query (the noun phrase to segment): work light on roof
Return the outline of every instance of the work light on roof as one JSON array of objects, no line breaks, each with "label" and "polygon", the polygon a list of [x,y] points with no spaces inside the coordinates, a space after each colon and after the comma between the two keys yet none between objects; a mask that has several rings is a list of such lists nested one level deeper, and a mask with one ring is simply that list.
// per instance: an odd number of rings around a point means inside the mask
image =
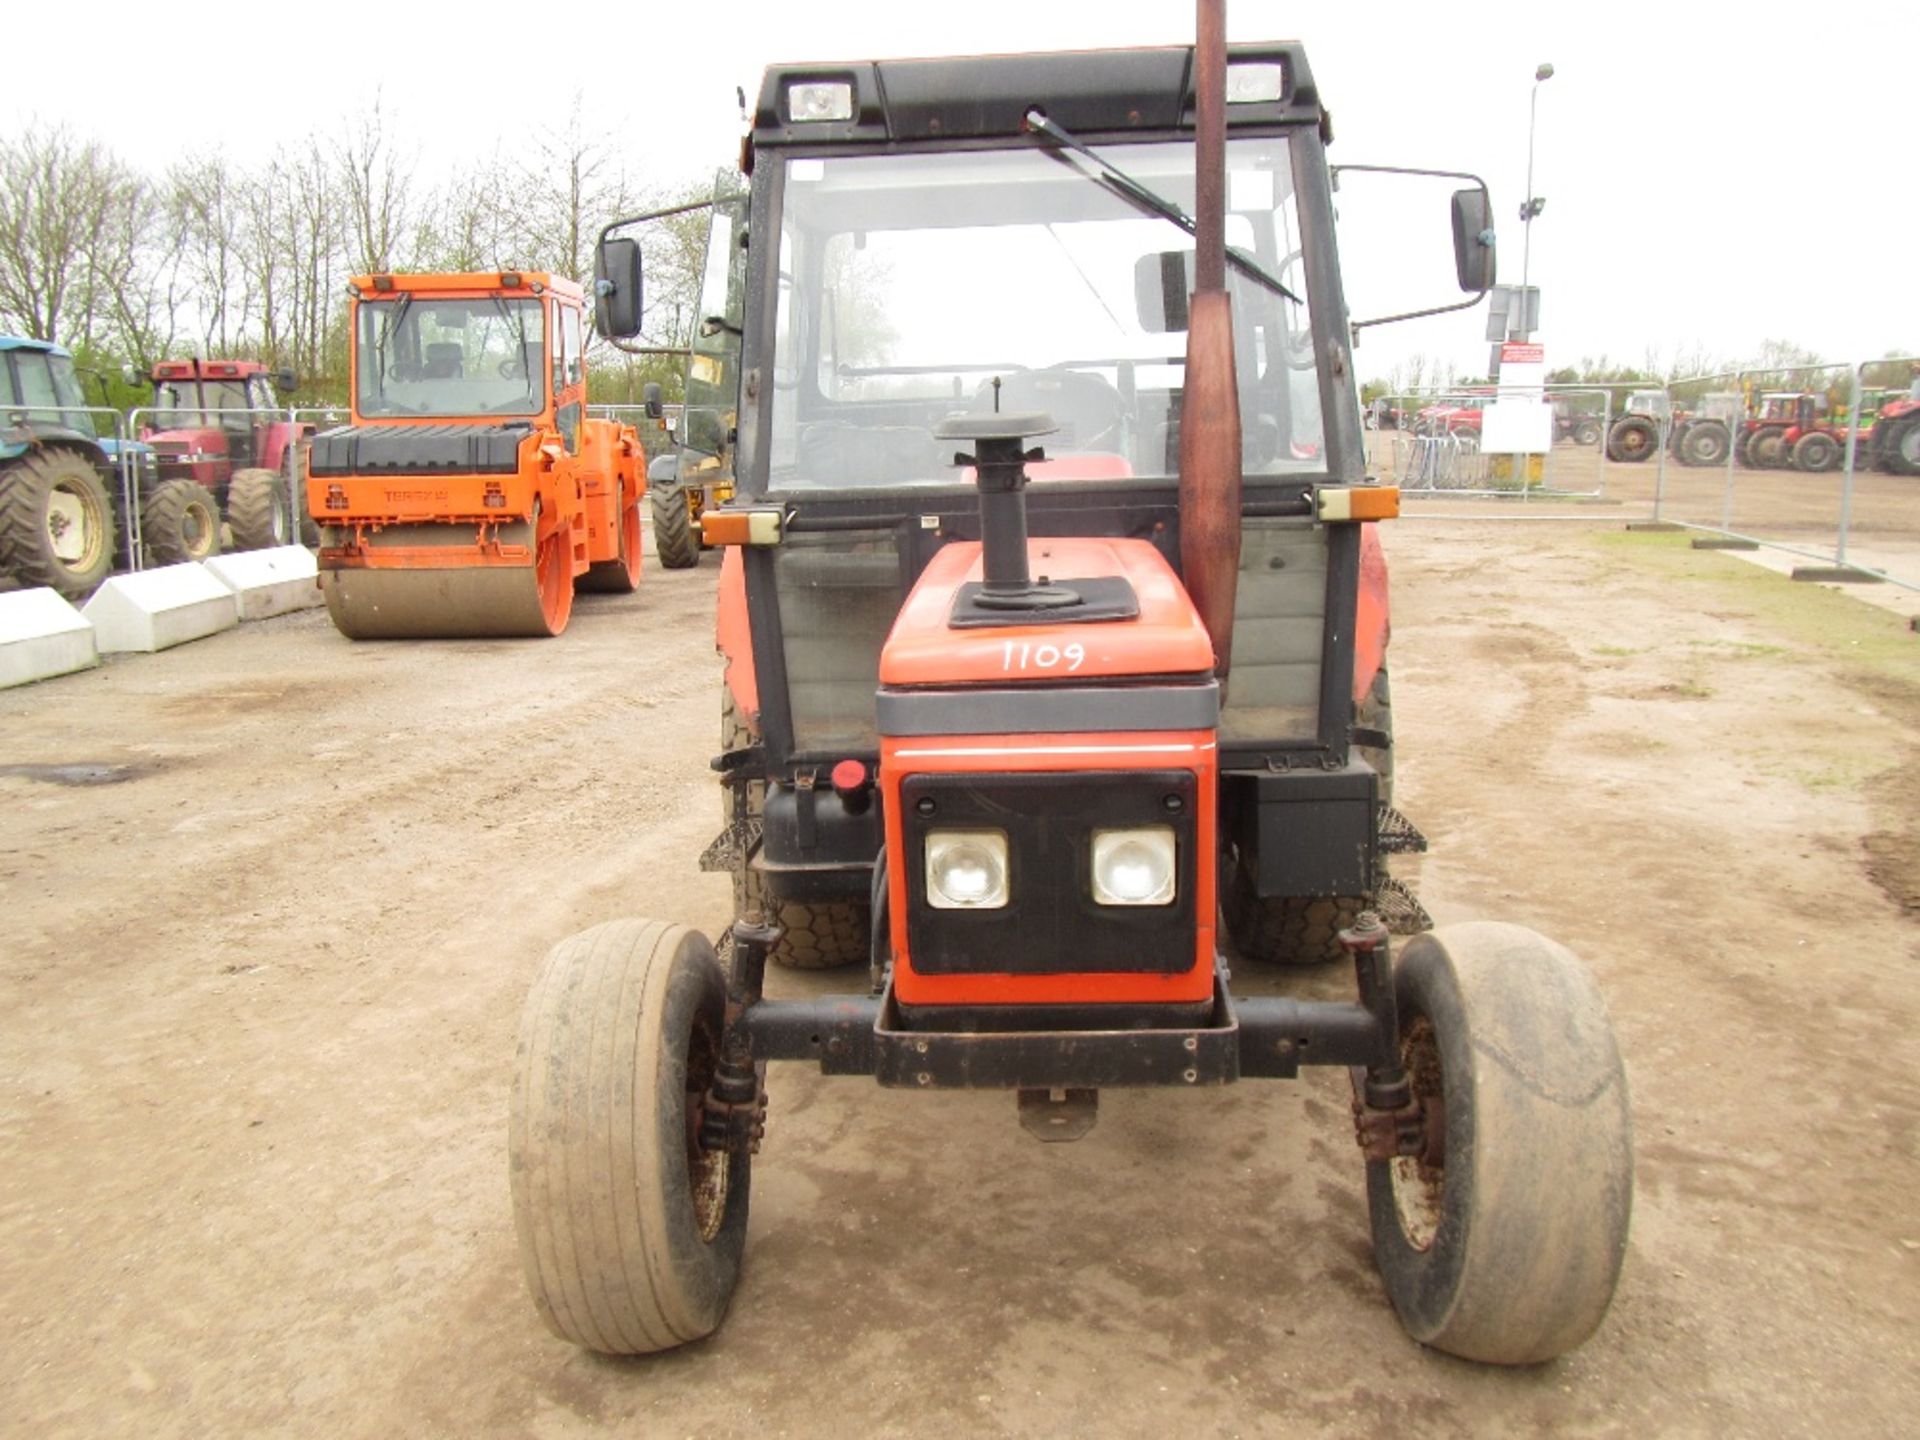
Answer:
[{"label": "work light on roof", "polygon": [[1278,60],[1232,62],[1227,65],[1225,98],[1228,103],[1269,103],[1281,100],[1284,93],[1284,64]]},{"label": "work light on roof", "polygon": [[797,81],[789,84],[787,91],[788,112],[791,122],[849,121],[853,114],[852,83],[847,81]]}]

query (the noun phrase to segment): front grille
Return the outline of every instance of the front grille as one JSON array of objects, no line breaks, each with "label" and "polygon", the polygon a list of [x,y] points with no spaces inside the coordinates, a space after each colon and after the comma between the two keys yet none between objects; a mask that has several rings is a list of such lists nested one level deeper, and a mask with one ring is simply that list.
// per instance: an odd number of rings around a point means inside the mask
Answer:
[{"label": "front grille", "polygon": [[[1008,773],[916,775],[902,781],[902,807],[909,901],[908,942],[912,968],[922,974],[1185,973],[1194,963],[1194,894],[1197,870],[1195,776],[1189,771],[1134,771],[1037,774]],[[1156,907],[1101,906],[1091,899],[1091,840],[1095,829],[1143,827],[1167,825],[1175,830],[1177,887],[1174,903]],[[933,909],[926,900],[925,838],[932,829],[1000,829],[1008,835],[1009,905],[996,910]]]}]

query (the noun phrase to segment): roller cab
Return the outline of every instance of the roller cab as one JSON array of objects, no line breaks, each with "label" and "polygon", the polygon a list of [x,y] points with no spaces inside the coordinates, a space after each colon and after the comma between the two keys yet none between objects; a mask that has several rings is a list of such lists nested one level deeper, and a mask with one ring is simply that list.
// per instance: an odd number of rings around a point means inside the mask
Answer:
[{"label": "roller cab", "polygon": [[576,589],[632,592],[641,566],[639,508],[645,485],[639,438],[631,427],[586,418],[582,291],[572,281],[542,273],[498,273],[367,275],[352,282],[352,424],[317,434],[308,453],[308,502],[321,531],[319,582],[336,625],[351,638],[558,635],[568,623]]}]

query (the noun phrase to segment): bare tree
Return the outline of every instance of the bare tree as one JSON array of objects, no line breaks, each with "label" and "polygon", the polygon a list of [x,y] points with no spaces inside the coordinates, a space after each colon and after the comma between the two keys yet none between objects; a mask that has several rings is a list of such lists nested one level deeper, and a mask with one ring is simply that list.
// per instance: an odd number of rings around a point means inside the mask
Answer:
[{"label": "bare tree", "polygon": [[0,316],[33,338],[58,342],[69,334],[84,338],[90,329],[89,302],[100,292],[103,238],[114,223],[116,208],[127,204],[129,192],[144,187],[139,178],[96,141],[79,142],[63,128],[30,127],[16,138],[0,137]]},{"label": "bare tree", "polygon": [[401,161],[388,135],[381,105],[377,98],[372,110],[351,123],[346,139],[337,146],[336,159],[348,221],[349,257],[356,273],[384,272],[407,267],[410,258],[402,254],[402,243],[412,229],[406,196],[413,177],[413,167]]}]

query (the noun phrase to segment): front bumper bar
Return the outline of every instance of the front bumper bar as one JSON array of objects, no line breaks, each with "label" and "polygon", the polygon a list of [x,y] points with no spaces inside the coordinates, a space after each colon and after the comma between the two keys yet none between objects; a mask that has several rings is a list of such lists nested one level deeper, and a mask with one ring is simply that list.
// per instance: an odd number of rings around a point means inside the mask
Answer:
[{"label": "front bumper bar", "polygon": [[1193,1028],[954,1032],[904,1028],[890,988],[882,997],[831,996],[800,1000],[759,1000],[745,1007],[737,1019],[756,1061],[812,1061],[827,1075],[873,1075],[884,1086],[907,1088],[1041,1089],[1222,1085],[1249,1078],[1291,1078],[1303,1065],[1368,1066],[1393,1044],[1381,1018],[1361,1004],[1268,997],[1232,997],[1216,976],[1214,1003],[1206,1023]]}]

